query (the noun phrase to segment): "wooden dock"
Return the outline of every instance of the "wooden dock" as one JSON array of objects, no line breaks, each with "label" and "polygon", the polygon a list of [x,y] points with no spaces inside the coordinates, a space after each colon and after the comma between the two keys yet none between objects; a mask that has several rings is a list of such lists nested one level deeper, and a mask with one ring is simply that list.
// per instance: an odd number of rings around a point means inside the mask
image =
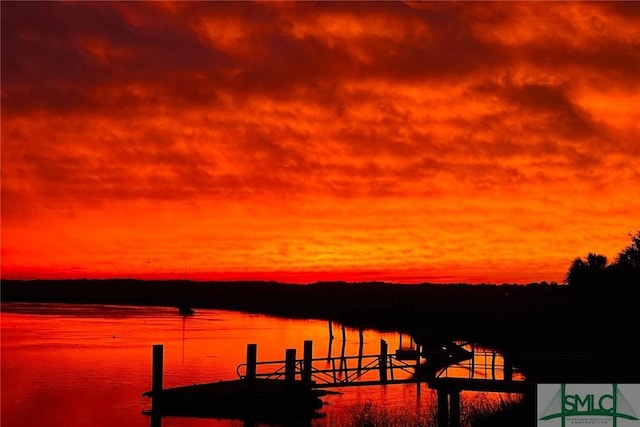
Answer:
[{"label": "wooden dock", "polygon": [[[152,416],[152,425],[160,426],[162,416],[181,416],[241,419],[255,423],[276,423],[301,420],[308,420],[322,416],[318,411],[324,405],[320,398],[329,392],[322,390],[316,390],[312,381],[296,379],[294,371],[291,366],[286,370],[285,379],[276,379],[258,378],[249,371],[249,376],[240,379],[168,388],[163,388],[163,345],[154,345],[152,357],[152,390],[143,393],[144,397],[152,398],[152,409],[147,414]],[[255,357],[255,347],[251,347],[247,354],[250,360]]]},{"label": "wooden dock", "polygon": [[[313,358],[313,341],[305,341],[302,360],[296,357],[296,349],[286,349],[284,360],[258,362],[256,344],[247,344],[246,362],[236,368],[238,379],[233,380],[164,389],[162,385],[162,345],[153,345],[152,390],[142,395],[152,398],[152,413],[164,415],[195,416],[212,416],[268,422],[277,422],[284,416],[297,419],[310,419],[323,415],[317,412],[323,405],[321,397],[327,394],[326,389],[353,386],[382,386],[394,384],[425,383],[437,392],[438,427],[460,427],[460,391],[521,393],[527,394],[535,391],[535,384],[513,377],[513,368],[504,357],[498,365],[495,352],[483,352],[469,351],[454,343],[440,347],[437,351],[427,351],[418,346],[389,353],[386,341],[380,339],[380,353],[373,355],[344,356],[323,358]],[[469,373],[466,377],[449,375],[457,368]],[[443,360],[451,360],[451,365],[443,364]]]}]

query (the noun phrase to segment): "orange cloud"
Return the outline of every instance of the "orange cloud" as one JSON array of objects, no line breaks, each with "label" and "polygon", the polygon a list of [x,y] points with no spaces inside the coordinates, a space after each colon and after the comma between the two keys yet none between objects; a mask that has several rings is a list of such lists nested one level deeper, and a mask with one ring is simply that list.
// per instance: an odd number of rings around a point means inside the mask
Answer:
[{"label": "orange cloud", "polygon": [[2,277],[181,277],[185,264],[197,278],[260,278],[309,281],[321,279],[496,282],[561,281],[572,258],[593,250],[614,257],[638,226],[640,167],[638,135],[640,11],[629,3],[289,3],[148,2],[138,3],[7,3],[2,4]]}]

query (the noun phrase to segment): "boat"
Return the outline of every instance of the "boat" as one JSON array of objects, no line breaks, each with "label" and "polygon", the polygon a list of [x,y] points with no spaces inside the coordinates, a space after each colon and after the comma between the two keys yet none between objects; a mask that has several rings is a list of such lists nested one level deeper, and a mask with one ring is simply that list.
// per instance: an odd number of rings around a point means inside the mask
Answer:
[{"label": "boat", "polygon": [[193,308],[189,306],[181,306],[179,307],[178,308],[179,314],[183,316],[192,315],[195,313],[195,312]]}]

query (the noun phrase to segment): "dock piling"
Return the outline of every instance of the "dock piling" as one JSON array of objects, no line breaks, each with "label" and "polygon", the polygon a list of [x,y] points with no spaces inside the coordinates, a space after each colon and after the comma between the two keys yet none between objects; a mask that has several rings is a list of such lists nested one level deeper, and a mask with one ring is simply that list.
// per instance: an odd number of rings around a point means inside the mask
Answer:
[{"label": "dock piling", "polygon": [[340,364],[340,368],[339,366],[341,376],[343,373],[344,372],[345,377],[348,375],[347,370],[347,361],[345,356],[346,348],[346,341],[343,340],[342,343],[341,347]]},{"label": "dock piling", "polygon": [[469,374],[469,378],[471,378],[474,376],[475,368],[475,355],[474,344],[473,342],[470,344],[471,348],[471,352],[472,354],[470,362],[471,366],[471,367]]},{"label": "dock piling", "polygon": [[504,370],[504,380],[508,381],[512,381],[513,377],[513,365],[510,358],[507,358],[507,356],[503,356]]},{"label": "dock piling", "polygon": [[358,358],[357,375],[360,376],[362,371],[363,346],[364,345],[363,341],[363,330],[361,326],[359,329],[359,341]]},{"label": "dock piling", "polygon": [[449,411],[448,404],[448,395],[447,391],[442,389],[437,389],[437,427],[448,427],[448,420],[449,416],[448,411]]},{"label": "dock piling", "polygon": [[296,348],[292,349],[286,349],[285,358],[285,382],[288,384],[292,384],[295,382],[295,378],[296,352]]},{"label": "dock piling", "polygon": [[379,367],[380,381],[383,385],[387,383],[387,367],[388,351],[388,347],[387,343],[384,339],[380,339],[380,352]]},{"label": "dock piling", "polygon": [[248,344],[247,347],[246,370],[246,374],[245,377],[246,381],[251,382],[255,380],[256,376],[257,352],[257,344]]},{"label": "dock piling", "polygon": [[495,371],[496,357],[496,353],[494,349],[492,352],[491,372],[492,376],[492,380],[496,380]]},{"label": "dock piling", "polygon": [[456,390],[451,390],[449,393],[449,415],[450,419],[449,422],[451,427],[460,427],[460,391]]},{"label": "dock piling", "polygon": [[163,344],[155,344],[152,348],[152,412],[154,407],[158,405],[163,388]]},{"label": "dock piling", "polygon": [[303,368],[301,376],[302,381],[309,384],[312,380],[312,362],[313,358],[312,354],[313,350],[313,341],[309,340],[304,340],[303,361]]}]

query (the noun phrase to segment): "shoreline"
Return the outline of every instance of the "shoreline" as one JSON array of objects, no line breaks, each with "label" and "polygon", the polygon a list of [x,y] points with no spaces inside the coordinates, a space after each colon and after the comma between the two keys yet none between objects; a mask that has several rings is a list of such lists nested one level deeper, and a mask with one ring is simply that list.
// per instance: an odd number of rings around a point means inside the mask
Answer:
[{"label": "shoreline", "polygon": [[640,382],[640,352],[626,343],[632,340],[628,330],[618,326],[635,324],[631,301],[621,301],[623,309],[617,311],[615,319],[605,315],[603,304],[607,301],[596,301],[592,304],[577,304],[572,301],[566,286],[554,284],[511,285],[431,284],[406,285],[371,282],[362,283],[326,282],[303,285],[268,282],[218,282],[119,280],[2,281],[1,300],[9,302],[54,302],[80,304],[107,304],[221,309],[291,318],[304,318],[335,321],[347,326],[408,333],[421,343],[442,343],[455,340],[467,340],[492,347],[511,357],[528,379],[538,382]]}]

